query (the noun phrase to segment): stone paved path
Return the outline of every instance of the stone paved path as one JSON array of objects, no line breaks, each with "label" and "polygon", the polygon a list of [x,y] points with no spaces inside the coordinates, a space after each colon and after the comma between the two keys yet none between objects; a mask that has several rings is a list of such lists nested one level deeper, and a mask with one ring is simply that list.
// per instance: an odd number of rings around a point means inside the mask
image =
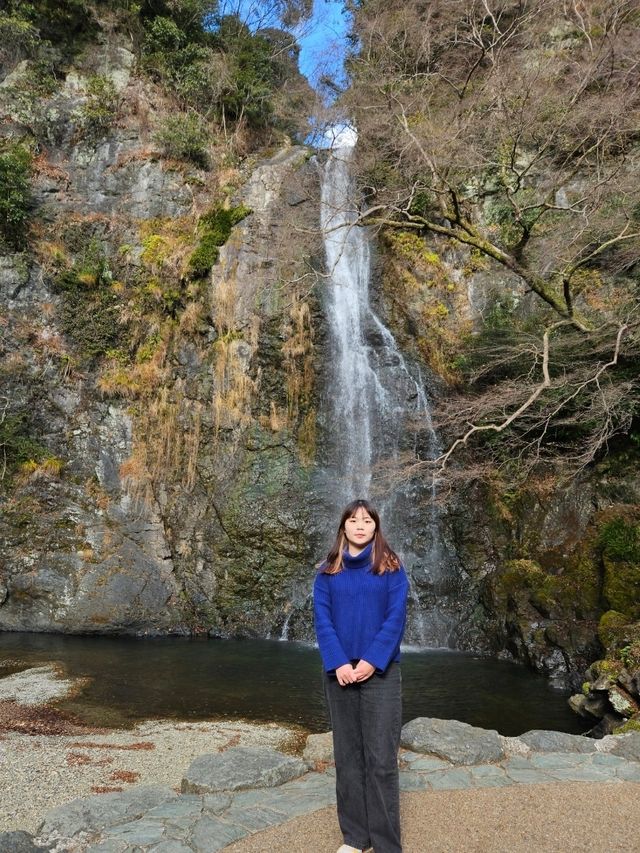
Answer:
[{"label": "stone paved path", "polygon": [[[85,820],[85,829],[74,833],[75,848],[97,853],[213,853],[248,835],[318,810],[335,802],[335,769],[330,767],[321,772],[313,771],[277,787],[211,794],[177,794],[166,786],[147,786],[149,800],[116,819],[111,825],[99,825],[109,821],[107,795],[76,801],[85,804],[78,810]],[[447,761],[407,750],[400,750],[401,790],[406,791],[463,789],[526,785],[555,782],[640,782],[640,762],[598,751],[590,753],[558,752],[536,753],[529,756],[513,755],[498,763],[467,766],[456,766]],[[69,808],[63,807],[47,816],[48,838],[55,837],[55,813]],[[100,801],[104,808],[101,815],[89,817],[91,800]],[[61,821],[57,829],[62,830],[65,824]]]}]

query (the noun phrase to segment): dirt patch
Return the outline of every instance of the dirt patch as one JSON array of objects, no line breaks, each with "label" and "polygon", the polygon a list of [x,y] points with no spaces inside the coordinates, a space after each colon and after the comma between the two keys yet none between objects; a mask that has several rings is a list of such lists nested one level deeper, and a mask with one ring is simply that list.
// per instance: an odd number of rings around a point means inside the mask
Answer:
[{"label": "dirt patch", "polygon": [[69,713],[47,705],[39,706],[29,706],[21,705],[12,700],[0,700],[0,732],[17,732],[30,735],[44,735],[103,734],[108,733],[109,729],[88,726],[80,719]]}]

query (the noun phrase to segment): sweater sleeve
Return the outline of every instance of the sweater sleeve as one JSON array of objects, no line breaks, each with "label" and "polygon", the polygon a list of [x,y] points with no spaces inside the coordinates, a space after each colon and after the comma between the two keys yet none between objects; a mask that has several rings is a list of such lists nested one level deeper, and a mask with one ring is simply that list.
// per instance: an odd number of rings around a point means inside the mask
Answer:
[{"label": "sweater sleeve", "polygon": [[330,592],[328,586],[328,577],[321,572],[316,575],[313,591],[315,628],[318,644],[325,671],[331,671],[349,662],[334,628],[331,612]]},{"label": "sweater sleeve", "polygon": [[383,672],[387,669],[392,657],[400,642],[404,631],[406,618],[406,607],[409,585],[405,570],[402,566],[397,572],[390,576],[387,605],[384,620],[378,632],[366,651],[362,658]]}]

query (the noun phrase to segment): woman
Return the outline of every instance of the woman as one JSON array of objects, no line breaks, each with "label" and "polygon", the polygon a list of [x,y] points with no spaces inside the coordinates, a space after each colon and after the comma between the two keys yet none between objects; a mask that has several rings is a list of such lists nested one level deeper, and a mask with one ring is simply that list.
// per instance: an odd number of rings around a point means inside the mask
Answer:
[{"label": "woman", "polygon": [[379,514],[366,500],[355,500],[346,507],[341,518],[335,543],[319,569],[314,585],[314,609],[316,634],[324,669],[324,687],[333,731],[338,819],[345,843],[337,853],[358,853],[373,846],[375,853],[401,853],[398,768],[397,762],[401,725],[401,700],[400,645],[405,627],[408,579],[399,559],[381,534]]}]

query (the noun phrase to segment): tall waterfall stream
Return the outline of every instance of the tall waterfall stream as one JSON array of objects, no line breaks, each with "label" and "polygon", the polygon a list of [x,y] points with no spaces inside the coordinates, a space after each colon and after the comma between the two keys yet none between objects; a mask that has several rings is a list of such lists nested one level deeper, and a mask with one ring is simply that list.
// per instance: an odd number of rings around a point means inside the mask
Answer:
[{"label": "tall waterfall stream", "polygon": [[321,218],[327,266],[326,305],[331,352],[327,420],[331,425],[329,466],[325,474],[336,510],[357,497],[370,498],[379,509],[387,538],[402,557],[410,579],[411,589],[406,642],[426,647],[455,647],[456,591],[460,578],[455,559],[442,542],[439,508],[434,500],[436,485],[402,475],[402,461],[435,458],[441,450],[432,423],[430,405],[419,370],[405,361],[392,334],[372,308],[369,296],[371,273],[370,233],[357,223],[358,212],[350,167],[354,146],[351,141],[331,149],[322,173]]}]

